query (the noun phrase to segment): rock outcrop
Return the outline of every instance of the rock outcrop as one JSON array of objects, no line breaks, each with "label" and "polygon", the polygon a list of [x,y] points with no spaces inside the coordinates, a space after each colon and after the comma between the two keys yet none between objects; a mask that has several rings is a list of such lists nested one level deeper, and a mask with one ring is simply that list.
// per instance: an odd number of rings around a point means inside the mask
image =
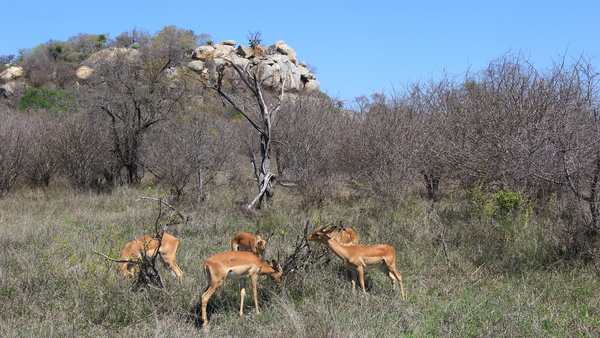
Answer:
[{"label": "rock outcrop", "polygon": [[0,86],[0,98],[8,98],[15,95],[20,95],[27,87],[27,85],[22,81],[18,80],[14,80],[8,82],[1,85]]},{"label": "rock outcrop", "polygon": [[[209,79],[216,80],[220,68],[230,66],[230,62],[243,67],[256,67],[256,71],[263,81],[263,85],[279,91],[283,85],[285,90],[298,90],[302,89],[313,90],[320,90],[320,85],[315,76],[308,70],[305,62],[298,62],[296,52],[283,41],[279,41],[272,46],[252,48],[247,46],[236,46],[236,41],[228,40],[215,45],[208,45],[196,47],[191,54],[191,59],[186,66]],[[78,78],[84,80],[89,78],[98,70],[100,65],[113,62],[119,58],[125,57],[134,60],[139,59],[139,51],[134,49],[114,48],[108,48],[93,54],[87,59],[81,63],[75,74]]]},{"label": "rock outcrop", "polygon": [[79,78],[83,80],[89,79],[100,64],[108,64],[113,63],[120,59],[124,59],[132,61],[136,61],[139,60],[139,51],[135,49],[121,48],[107,48],[94,53],[84,61],[80,65],[75,74]]},{"label": "rock outcrop", "polygon": [[252,48],[247,46],[239,46],[234,49],[235,41],[228,40],[213,46],[198,46],[191,54],[193,61],[189,62],[187,66],[215,81],[220,67],[227,67],[230,62],[243,67],[247,66],[256,67],[256,72],[263,81],[263,85],[278,90],[283,86],[285,90],[298,90],[302,89],[313,90],[320,90],[320,84],[307,68],[305,62],[298,63],[296,52],[283,41],[278,41],[273,46]]},{"label": "rock outcrop", "polygon": [[0,80],[6,83],[0,83],[0,98],[7,98],[16,94],[21,91],[25,88],[25,83],[20,79],[23,75],[23,68],[18,66],[11,66],[6,69],[0,73]]},{"label": "rock outcrop", "polygon": [[15,66],[11,66],[0,73],[0,79],[7,81],[14,80],[22,76],[23,76],[23,68],[21,67]]}]

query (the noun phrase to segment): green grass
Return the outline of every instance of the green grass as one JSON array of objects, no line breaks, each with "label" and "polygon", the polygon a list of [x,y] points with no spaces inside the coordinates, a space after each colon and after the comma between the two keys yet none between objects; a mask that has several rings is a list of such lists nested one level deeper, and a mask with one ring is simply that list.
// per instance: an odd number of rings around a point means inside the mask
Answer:
[{"label": "green grass", "polygon": [[[481,224],[492,224],[486,231],[476,232],[477,224],[468,219],[462,200],[442,201],[437,216],[427,212],[429,203],[416,199],[397,207],[378,207],[372,202],[360,201],[355,205],[332,202],[308,211],[294,207],[297,197],[282,190],[270,211],[262,214],[247,213],[233,203],[201,209],[181,205],[190,220],[169,230],[182,240],[177,262],[185,274],[181,286],[168,274],[163,274],[168,292],[134,291],[129,281],[118,275],[116,264],[92,253],[94,249],[117,258],[124,243],[148,232],[154,225],[156,204],[137,198],[149,194],[148,190],[118,189],[110,194],[75,194],[65,190],[15,190],[0,203],[0,337],[198,337],[254,336],[271,337],[518,337],[592,337],[600,335],[600,288],[597,256],[586,262],[560,260],[554,252],[553,239],[544,234],[549,224],[532,222],[509,243],[492,255],[483,255],[482,244],[494,242],[494,220],[483,219]],[[239,297],[237,282],[229,281],[211,297],[209,309],[210,330],[205,332],[195,323],[201,294],[207,286],[200,267],[206,258],[229,249],[231,237],[238,232],[276,233],[267,251],[267,258],[283,257],[290,251],[306,220],[323,223],[343,221],[359,233],[363,244],[385,243],[396,247],[398,267],[403,277],[407,300],[402,302],[399,292],[392,293],[388,278],[376,270],[368,270],[366,276],[367,294],[351,292],[347,268],[334,256],[327,262],[288,276],[282,289],[267,277],[259,278],[260,316],[254,313],[251,291],[247,292],[244,317],[238,317]],[[538,247],[532,254],[529,242]],[[316,251],[321,247],[311,244]]]}]

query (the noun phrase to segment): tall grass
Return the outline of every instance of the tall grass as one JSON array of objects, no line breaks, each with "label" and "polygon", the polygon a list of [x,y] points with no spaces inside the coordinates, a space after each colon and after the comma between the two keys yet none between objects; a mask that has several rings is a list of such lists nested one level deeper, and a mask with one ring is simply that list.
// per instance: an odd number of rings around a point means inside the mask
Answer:
[{"label": "tall grass", "polygon": [[[302,202],[293,193],[280,190],[271,209],[260,214],[246,212],[233,201],[205,206],[179,205],[189,220],[168,231],[182,240],[177,262],[185,273],[182,285],[165,273],[166,292],[152,290],[134,291],[129,281],[118,275],[116,264],[92,253],[96,250],[117,258],[124,243],[151,231],[156,217],[156,204],[138,198],[151,192],[139,189],[118,189],[109,194],[77,194],[53,188],[45,190],[15,190],[0,202],[0,337],[73,337],[92,336],[129,337],[225,337],[230,336],[297,337],[556,336],[600,336],[600,292],[597,257],[586,261],[560,259],[560,241],[547,232],[554,223],[528,209],[499,211],[488,205],[473,205],[473,195],[440,200],[432,209],[430,202],[415,197],[397,206],[381,206],[363,199],[328,202],[309,210],[299,208]],[[385,243],[396,247],[398,267],[403,277],[408,300],[402,301],[398,292],[392,292],[388,278],[376,270],[368,270],[366,276],[367,294],[352,293],[347,268],[333,255],[319,264],[287,276],[283,289],[267,278],[259,278],[260,315],[255,314],[250,296],[246,301],[244,317],[238,317],[239,293],[236,282],[228,282],[215,293],[209,304],[210,331],[199,327],[199,302],[206,285],[201,269],[203,261],[216,253],[228,250],[231,237],[238,232],[276,232],[266,252],[267,259],[288,255],[307,219],[315,225],[342,221],[359,232],[361,244]],[[484,197],[487,204],[496,201],[493,196]],[[310,244],[314,250],[324,250],[318,245]]]}]

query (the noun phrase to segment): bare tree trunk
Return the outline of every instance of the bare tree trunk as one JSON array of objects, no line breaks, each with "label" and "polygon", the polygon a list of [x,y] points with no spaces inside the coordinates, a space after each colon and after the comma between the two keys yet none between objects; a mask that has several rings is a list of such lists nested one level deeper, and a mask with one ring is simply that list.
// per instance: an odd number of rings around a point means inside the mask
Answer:
[{"label": "bare tree trunk", "polygon": [[590,194],[588,202],[590,210],[591,216],[591,221],[586,230],[586,236],[592,238],[590,237],[595,237],[598,233],[598,221],[599,217],[598,206],[598,190],[600,182],[600,153],[596,153],[595,166],[591,183],[590,184]]},{"label": "bare tree trunk", "polygon": [[199,124],[197,119],[194,119],[193,124],[194,122],[194,129],[193,136],[195,148],[195,161],[197,178],[198,200],[200,204],[204,202],[205,198],[203,190],[203,182],[202,165],[202,161],[200,151],[200,141],[198,135],[200,128]]},{"label": "bare tree trunk", "polygon": [[584,233],[587,239],[591,239],[598,235],[598,224],[599,220],[598,201],[598,193],[600,182],[600,152],[597,152],[591,179],[589,187],[589,196],[579,191],[576,187],[570,172],[566,166],[567,161],[564,157],[564,152],[563,155],[563,162],[566,182],[573,193],[579,198],[587,203],[590,210],[591,218],[589,223],[584,230]]}]

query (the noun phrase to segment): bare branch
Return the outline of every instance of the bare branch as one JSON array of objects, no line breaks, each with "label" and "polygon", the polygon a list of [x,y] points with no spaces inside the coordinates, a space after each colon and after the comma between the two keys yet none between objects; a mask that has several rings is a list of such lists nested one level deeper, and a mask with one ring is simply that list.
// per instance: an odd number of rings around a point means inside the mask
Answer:
[{"label": "bare branch", "polygon": [[137,260],[133,260],[115,259],[110,257],[100,252],[98,252],[94,250],[92,250],[92,252],[105,258],[111,261],[119,263],[128,263],[141,264],[141,262]]},{"label": "bare branch", "polygon": [[[181,219],[184,223],[186,221],[186,217],[183,216],[181,212],[180,212],[175,208],[164,200],[150,197],[143,197],[141,196],[137,199],[140,200],[144,199],[157,201],[161,204],[163,204],[174,212],[168,217],[171,218],[175,215]],[[174,223],[169,223],[172,224]]]}]

